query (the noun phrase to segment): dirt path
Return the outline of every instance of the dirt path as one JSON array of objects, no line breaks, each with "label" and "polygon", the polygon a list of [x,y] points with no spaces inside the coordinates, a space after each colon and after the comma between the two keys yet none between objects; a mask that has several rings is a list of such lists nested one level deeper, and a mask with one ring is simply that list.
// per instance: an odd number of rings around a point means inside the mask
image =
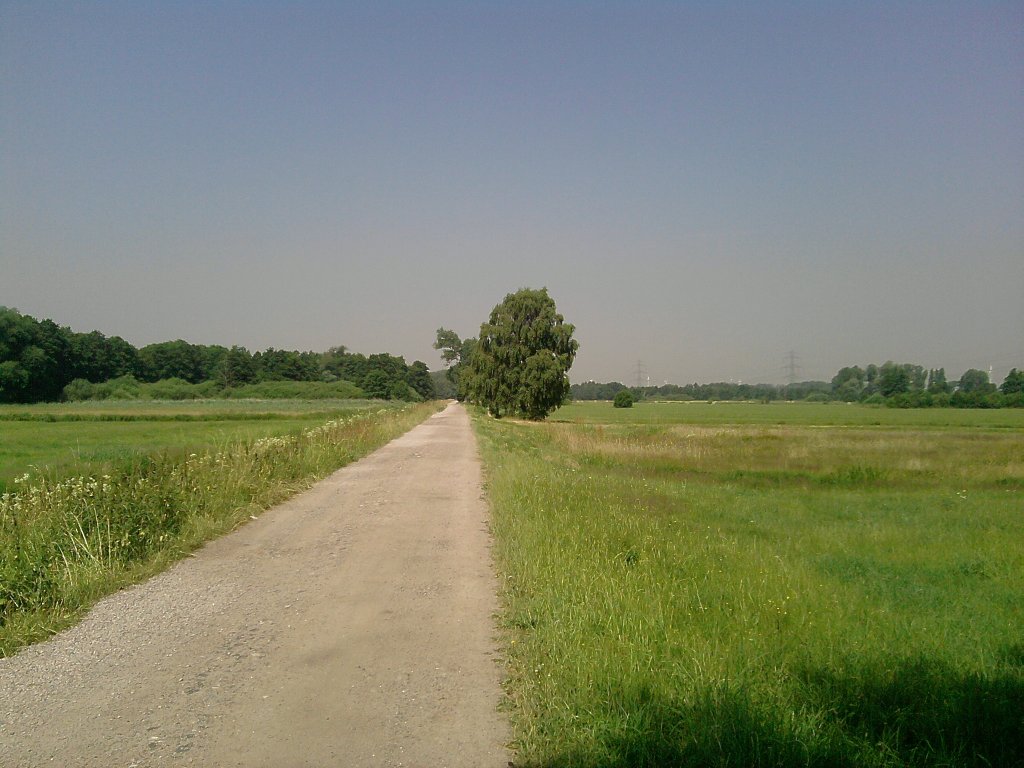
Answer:
[{"label": "dirt path", "polygon": [[497,607],[478,457],[466,412],[454,404],[399,439],[241,529],[213,543],[157,578],[103,600],[79,626],[7,660],[0,659],[0,766],[274,766],[507,766],[507,727],[498,710],[500,673],[492,616]]}]

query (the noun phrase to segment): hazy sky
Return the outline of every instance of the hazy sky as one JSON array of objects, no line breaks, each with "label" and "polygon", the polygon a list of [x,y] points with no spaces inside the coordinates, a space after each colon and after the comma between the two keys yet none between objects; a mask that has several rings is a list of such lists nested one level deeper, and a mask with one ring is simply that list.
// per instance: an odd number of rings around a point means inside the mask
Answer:
[{"label": "hazy sky", "polygon": [[830,378],[841,365],[895,360],[945,368],[952,379],[968,367],[1024,367],[1024,4],[974,2],[410,3],[0,2],[0,303],[80,329],[122,336],[137,345],[178,338],[200,343],[320,350],[336,345],[441,364],[431,345],[438,325],[474,336],[494,305],[518,287],[547,287],[582,344],[571,378],[632,381],[640,359],[653,383],[725,380],[782,382],[787,353],[797,353],[800,378]]}]

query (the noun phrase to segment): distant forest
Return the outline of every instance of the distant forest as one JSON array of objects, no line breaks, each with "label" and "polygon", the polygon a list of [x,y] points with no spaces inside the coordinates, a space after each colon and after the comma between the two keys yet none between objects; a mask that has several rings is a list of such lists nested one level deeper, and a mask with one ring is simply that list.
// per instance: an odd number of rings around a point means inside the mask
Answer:
[{"label": "distant forest", "polygon": [[353,353],[340,346],[321,353],[269,349],[252,353],[240,346],[198,345],[179,340],[156,343],[137,348],[117,335],[109,337],[97,331],[79,334],[48,319],[40,320],[6,307],[0,307],[0,402],[9,403],[118,398],[185,399],[215,397],[363,397],[402,400],[434,399],[436,378],[420,360],[408,365],[403,358],[384,353],[367,355]]},{"label": "distant forest", "polygon": [[879,365],[843,367],[830,381],[806,381],[787,385],[720,383],[679,385],[671,384],[654,387],[628,387],[618,382],[602,383],[588,382],[571,386],[571,397],[576,400],[612,400],[619,391],[629,389],[637,400],[763,401],[860,402],[906,408],[915,407],[958,407],[979,408],[1024,407],[1024,373],[1013,368],[998,388],[990,380],[987,372],[971,368],[957,381],[947,381],[944,368],[927,370],[915,364],[889,362]]}]

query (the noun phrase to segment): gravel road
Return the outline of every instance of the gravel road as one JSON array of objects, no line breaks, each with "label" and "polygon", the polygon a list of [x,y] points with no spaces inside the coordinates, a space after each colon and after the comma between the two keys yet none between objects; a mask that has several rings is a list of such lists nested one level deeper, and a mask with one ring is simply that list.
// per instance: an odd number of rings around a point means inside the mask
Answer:
[{"label": "gravel road", "polygon": [[410,432],[145,583],[106,598],[77,626],[0,663],[0,766],[178,766],[507,766],[508,725],[499,711],[501,670],[493,620],[497,603],[479,461],[466,410],[454,404]]}]

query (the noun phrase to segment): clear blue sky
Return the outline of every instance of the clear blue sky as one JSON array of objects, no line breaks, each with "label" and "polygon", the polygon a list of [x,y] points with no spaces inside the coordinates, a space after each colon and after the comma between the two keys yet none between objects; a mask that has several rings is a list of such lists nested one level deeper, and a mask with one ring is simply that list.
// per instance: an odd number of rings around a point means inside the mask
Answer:
[{"label": "clear blue sky", "polygon": [[640,359],[653,381],[782,381],[786,353],[798,354],[802,378],[830,378],[841,365],[895,360],[945,367],[952,379],[968,367],[1024,367],[1024,5],[1019,2],[370,3],[0,2],[0,303],[75,328],[123,336],[137,345],[182,337],[194,342],[321,350],[339,343],[363,352],[385,351],[440,365],[430,343],[441,324],[473,336],[495,303],[519,287],[547,287],[582,344],[571,378],[630,381]]}]

